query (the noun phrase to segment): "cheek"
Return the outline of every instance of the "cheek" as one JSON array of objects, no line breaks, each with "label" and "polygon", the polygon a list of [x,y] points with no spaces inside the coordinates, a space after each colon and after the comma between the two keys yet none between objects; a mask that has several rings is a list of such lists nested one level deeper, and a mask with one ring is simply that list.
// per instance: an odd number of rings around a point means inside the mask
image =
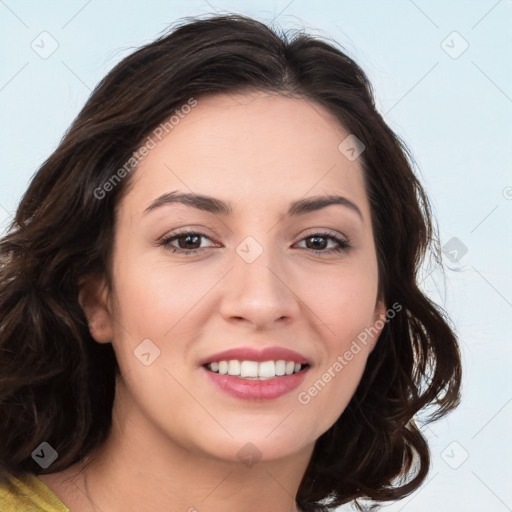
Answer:
[{"label": "cheek", "polygon": [[[377,290],[376,278],[368,278],[372,273],[360,274],[353,273],[350,277],[345,278],[342,283],[338,283],[338,290],[331,288],[327,300],[331,300],[333,306],[330,311],[331,317],[332,334],[329,338],[328,345],[329,356],[326,366],[326,371],[337,376],[331,380],[344,389],[353,389],[352,383],[357,383],[363,373],[375,332],[375,306]],[[326,374],[326,379],[330,378]]]},{"label": "cheek", "polygon": [[344,411],[352,398],[363,375],[369,353],[368,345],[358,340],[357,336],[364,331],[364,326],[362,330],[358,328],[348,329],[339,337],[329,345],[327,357],[319,366],[313,368],[311,374],[297,394],[298,403],[304,407],[307,417],[314,418],[315,429],[319,435],[331,427]]},{"label": "cheek", "polygon": [[149,337],[153,336],[158,339],[164,339],[173,330],[183,328],[189,316],[212,287],[219,279],[209,271],[202,269],[193,269],[169,264],[163,256],[146,261],[143,257],[137,261],[128,259],[119,263],[116,269],[114,278],[116,283],[117,294],[121,302],[118,306],[116,313],[119,318],[124,320],[126,329],[135,336]]},{"label": "cheek", "polygon": [[312,309],[319,319],[326,327],[325,332],[329,341],[329,346],[342,350],[345,344],[356,336],[361,330],[366,328],[374,319],[375,308],[378,287],[376,263],[369,258],[367,262],[361,258],[361,260],[354,260],[338,269],[329,268],[321,272],[316,272],[313,278],[302,283],[300,294],[306,304]]},{"label": "cheek", "polygon": [[[316,418],[316,426],[319,431],[325,431],[337,420],[350,401],[362,377],[370,350],[372,338],[375,334],[375,305],[377,293],[377,270],[370,260],[365,265],[355,265],[337,274],[333,273],[317,281],[316,292],[309,291],[306,301],[309,305],[316,304],[314,311],[319,319],[318,325],[322,330],[323,358],[300,389],[297,397],[299,402]],[[320,410],[324,412],[320,415],[313,413]]]}]

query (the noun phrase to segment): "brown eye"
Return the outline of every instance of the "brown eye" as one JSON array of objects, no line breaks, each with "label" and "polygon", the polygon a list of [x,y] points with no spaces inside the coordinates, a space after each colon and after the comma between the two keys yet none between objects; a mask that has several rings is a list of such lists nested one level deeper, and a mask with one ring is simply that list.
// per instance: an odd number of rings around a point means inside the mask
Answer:
[{"label": "brown eye", "polygon": [[[162,246],[174,253],[180,253],[186,255],[196,254],[207,247],[201,247],[201,242],[203,238],[210,240],[204,233],[196,232],[183,232],[181,233],[174,234],[161,240],[158,245]],[[177,241],[177,246],[173,243]]]},{"label": "brown eye", "polygon": [[182,235],[175,238],[178,242],[179,248],[184,249],[195,249],[200,247],[201,243],[201,236],[193,234],[195,235],[189,234],[191,235]]},{"label": "brown eye", "polygon": [[[331,233],[314,233],[304,238],[301,242],[305,241],[306,246],[305,248],[316,252],[325,253],[339,252],[348,250],[350,246],[349,242]],[[331,246],[330,250],[327,250],[330,242],[334,243],[334,247]]]},{"label": "brown eye", "polygon": [[328,244],[328,239],[325,237],[316,235],[311,237],[306,238],[307,242],[306,241],[306,246],[310,249],[318,250],[320,249],[324,249],[326,248]]}]

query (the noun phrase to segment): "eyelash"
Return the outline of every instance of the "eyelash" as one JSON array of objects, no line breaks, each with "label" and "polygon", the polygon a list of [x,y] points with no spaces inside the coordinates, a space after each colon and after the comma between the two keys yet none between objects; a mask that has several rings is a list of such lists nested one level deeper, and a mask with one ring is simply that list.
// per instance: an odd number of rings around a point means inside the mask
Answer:
[{"label": "eyelash", "polygon": [[[170,243],[180,238],[190,236],[197,236],[210,239],[206,234],[199,232],[187,231],[183,231],[164,238],[158,242],[158,245],[163,247],[173,253],[177,253],[189,256],[202,252],[205,248],[190,249],[190,250],[178,248],[171,246]],[[346,252],[352,247],[348,241],[328,232],[316,232],[308,235],[299,241],[301,242],[307,239],[317,237],[324,238],[335,241],[339,246],[328,251],[323,250],[307,249],[317,254],[322,253],[330,254],[342,252]]]}]

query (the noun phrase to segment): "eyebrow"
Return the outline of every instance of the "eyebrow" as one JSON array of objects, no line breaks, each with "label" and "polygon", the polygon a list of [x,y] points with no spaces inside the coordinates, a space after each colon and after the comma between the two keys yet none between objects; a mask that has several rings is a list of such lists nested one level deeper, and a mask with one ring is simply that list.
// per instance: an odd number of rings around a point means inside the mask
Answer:
[{"label": "eyebrow", "polygon": [[[157,198],[145,209],[144,215],[162,206],[175,203],[180,203],[198,209],[216,214],[229,215],[233,214],[233,208],[231,204],[210,196],[187,193],[181,193],[177,191],[173,191],[162,195]],[[361,220],[364,220],[360,209],[355,203],[344,197],[339,195],[327,195],[323,196],[315,196],[295,201],[290,204],[287,212],[287,216],[296,216],[319,210],[331,205],[340,205],[344,206],[358,214]]]}]

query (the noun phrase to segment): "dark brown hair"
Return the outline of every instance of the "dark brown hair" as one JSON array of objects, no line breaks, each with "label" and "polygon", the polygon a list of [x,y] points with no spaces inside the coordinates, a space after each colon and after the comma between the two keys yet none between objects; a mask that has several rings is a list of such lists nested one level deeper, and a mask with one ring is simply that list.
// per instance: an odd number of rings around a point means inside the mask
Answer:
[{"label": "dark brown hair", "polygon": [[[333,44],[299,31],[283,35],[259,22],[240,15],[221,15],[204,18],[186,18],[169,32],[123,59],[98,85],[57,148],[37,172],[22,199],[8,233],[0,242],[0,476],[3,483],[12,475],[53,473],[64,469],[93,451],[108,437],[118,367],[111,344],[97,344],[90,335],[86,319],[77,299],[79,278],[91,274],[103,274],[111,284],[109,261],[114,233],[115,208],[131,180],[133,172],[113,187],[106,187],[152,131],[182,105],[209,94],[263,91],[306,99],[328,109],[347,130],[366,145],[360,160],[370,203],[379,270],[379,296],[389,305],[399,303],[404,310],[386,323],[353,398],[337,422],[319,438],[295,500],[304,511],[332,508],[359,498],[380,502],[405,497],[421,484],[429,470],[429,446],[414,420],[418,411],[427,408],[433,421],[458,405],[461,370],[457,340],[441,307],[432,303],[418,288],[417,273],[429,247],[439,263],[439,248],[428,200],[413,171],[412,159],[403,142],[389,128],[375,108],[371,86],[361,68]],[[48,470],[42,470],[31,457],[32,451],[45,440],[60,454]],[[98,199],[98,190],[110,190]]]}]

